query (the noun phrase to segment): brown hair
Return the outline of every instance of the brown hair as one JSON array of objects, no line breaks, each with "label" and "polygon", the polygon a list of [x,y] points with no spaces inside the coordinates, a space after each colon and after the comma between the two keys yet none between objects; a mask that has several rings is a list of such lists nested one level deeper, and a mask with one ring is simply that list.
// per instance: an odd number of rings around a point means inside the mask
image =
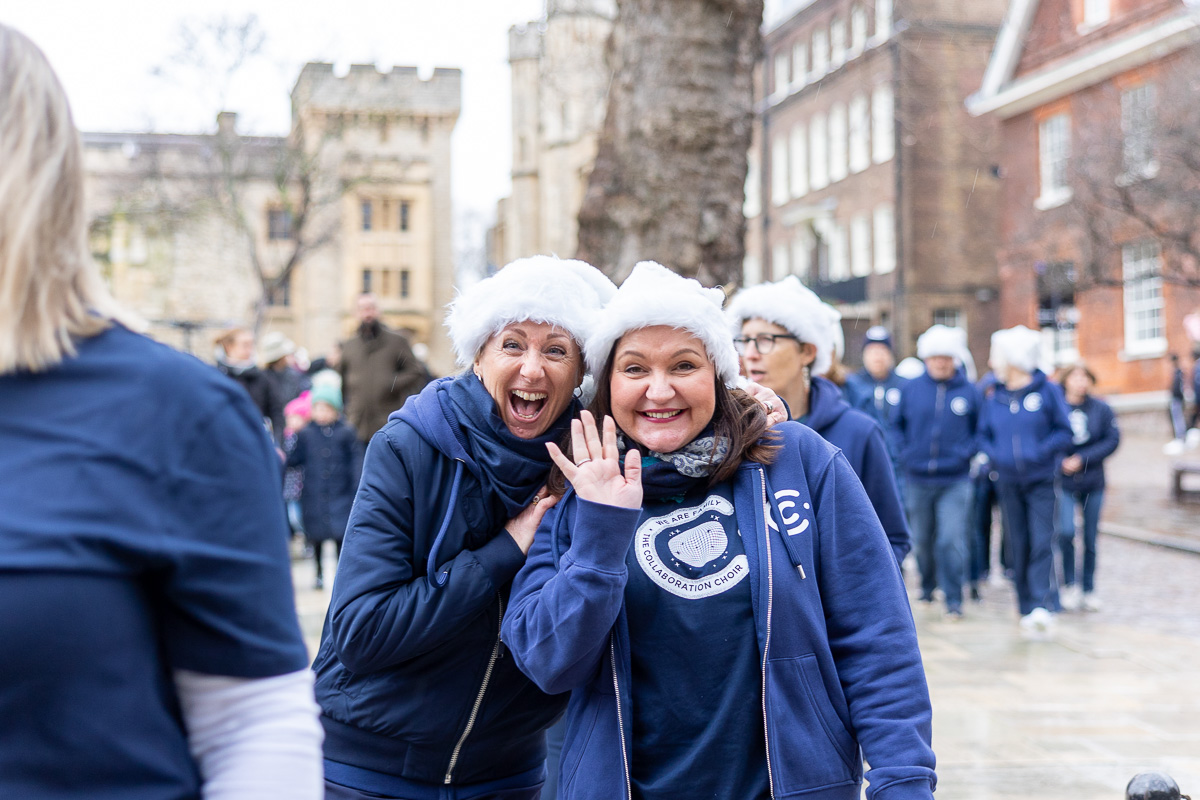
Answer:
[{"label": "brown hair", "polygon": [[[728,439],[730,443],[729,453],[709,478],[708,486],[713,486],[731,477],[743,461],[748,460],[764,464],[772,463],[780,446],[773,443],[777,435],[770,431],[766,410],[761,403],[740,389],[731,389],[725,386],[720,377],[714,375],[715,407],[712,421],[715,437]],[[611,381],[614,363],[613,353],[610,353],[602,371],[595,379],[596,392],[588,408],[599,424],[606,416],[613,416],[611,400]],[[548,489],[555,494],[560,495],[565,492],[566,480],[560,468],[554,464],[547,479]],[[569,432],[558,445],[568,458],[572,458]],[[639,446],[643,455],[649,454]]]},{"label": "brown hair", "polygon": [[1097,382],[1096,376],[1084,362],[1078,362],[1061,366],[1056,376],[1056,382],[1064,386],[1066,378],[1072,373],[1076,371],[1082,370],[1088,378],[1094,387]]}]

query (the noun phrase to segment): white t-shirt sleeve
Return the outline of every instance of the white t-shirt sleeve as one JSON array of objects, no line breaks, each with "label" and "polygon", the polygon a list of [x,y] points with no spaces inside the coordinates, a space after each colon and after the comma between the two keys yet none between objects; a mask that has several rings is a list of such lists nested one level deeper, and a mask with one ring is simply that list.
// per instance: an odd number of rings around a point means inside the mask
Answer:
[{"label": "white t-shirt sleeve", "polygon": [[313,673],[309,669],[267,678],[237,678],[177,670],[174,675],[192,756],[197,763],[202,781],[203,800],[322,800],[324,793],[322,754],[323,732],[318,719],[319,709],[313,697]]}]

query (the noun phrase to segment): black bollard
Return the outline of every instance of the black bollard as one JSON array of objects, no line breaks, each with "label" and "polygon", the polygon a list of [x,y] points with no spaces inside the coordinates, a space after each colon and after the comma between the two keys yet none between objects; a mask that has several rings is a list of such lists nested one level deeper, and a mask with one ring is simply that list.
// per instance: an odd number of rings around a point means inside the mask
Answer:
[{"label": "black bollard", "polygon": [[1177,784],[1168,774],[1156,772],[1144,772],[1136,775],[1131,779],[1126,789],[1126,800],[1191,800],[1188,796],[1182,794]]}]

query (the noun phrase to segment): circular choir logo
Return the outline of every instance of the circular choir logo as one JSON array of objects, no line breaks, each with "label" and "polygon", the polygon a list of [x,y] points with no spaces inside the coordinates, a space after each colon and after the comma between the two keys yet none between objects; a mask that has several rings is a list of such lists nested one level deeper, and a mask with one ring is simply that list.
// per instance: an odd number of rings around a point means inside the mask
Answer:
[{"label": "circular choir logo", "polygon": [[962,416],[966,415],[969,409],[969,404],[966,398],[961,396],[952,398],[950,405],[950,409],[955,415]]},{"label": "circular choir logo", "polygon": [[664,515],[650,518],[640,525],[635,536],[635,552],[638,563],[647,576],[663,589],[679,597],[698,599],[720,594],[735,586],[748,575],[748,563],[745,554],[731,554],[724,519],[734,514],[732,503],[722,497],[712,496],[699,506],[679,509]]},{"label": "circular choir logo", "polygon": [[1038,393],[1034,392],[1029,394],[1024,398],[1023,405],[1025,409],[1030,412],[1037,412],[1042,408],[1043,402],[1042,396]]},{"label": "circular choir logo", "polygon": [[894,387],[887,390],[885,397],[887,404],[895,406],[900,402],[901,396],[901,392],[899,388]]}]

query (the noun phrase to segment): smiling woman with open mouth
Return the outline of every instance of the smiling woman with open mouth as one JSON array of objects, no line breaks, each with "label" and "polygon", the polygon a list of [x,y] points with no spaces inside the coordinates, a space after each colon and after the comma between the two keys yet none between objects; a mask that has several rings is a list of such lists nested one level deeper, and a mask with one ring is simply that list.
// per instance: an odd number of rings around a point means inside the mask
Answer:
[{"label": "smiling woman with open mouth", "polygon": [[738,358],[721,311],[722,293],[647,261],[637,265],[601,314],[584,348],[597,391],[589,409],[573,422],[568,452],[548,444],[555,462],[550,485],[567,481],[570,487],[541,523],[526,565],[516,577],[502,635],[516,663],[547,692],[569,692],[558,800],[599,800],[700,797],[745,800],[791,797],[855,800],[861,796],[864,756],[870,763],[868,797],[932,800],[934,756],[930,746],[931,709],[906,592],[882,527],[846,458],[810,428],[787,420],[771,428],[763,408],[737,388]]},{"label": "smiling woman with open mouth", "polygon": [[327,798],[412,798],[436,796],[448,786],[457,797],[526,800],[536,797],[544,779],[545,729],[561,714],[566,700],[544,694],[516,668],[498,637],[513,577],[524,562],[540,518],[555,501],[542,488],[551,465],[545,443],[562,437],[579,408],[573,394],[585,375],[581,347],[594,314],[616,287],[588,264],[543,256],[517,261],[460,294],[446,320],[464,373],[432,383],[406,403],[370,441],[333,591],[329,616],[314,667],[325,732]]}]

